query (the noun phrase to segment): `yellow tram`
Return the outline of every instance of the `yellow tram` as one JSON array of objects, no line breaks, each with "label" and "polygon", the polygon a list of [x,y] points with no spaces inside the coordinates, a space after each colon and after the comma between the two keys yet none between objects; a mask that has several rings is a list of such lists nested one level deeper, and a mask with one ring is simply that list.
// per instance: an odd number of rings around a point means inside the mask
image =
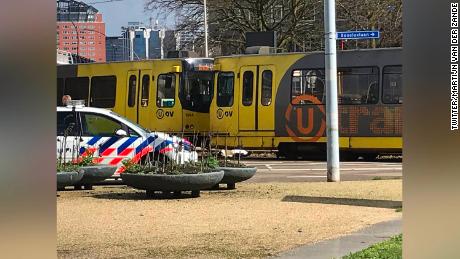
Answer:
[{"label": "yellow tram", "polygon": [[209,131],[209,107],[212,95],[213,83],[213,59],[205,58],[189,58],[185,59],[170,59],[101,63],[92,63],[57,66],[57,101],[59,106],[63,95],[69,95],[74,99],[85,100],[87,106],[97,107],[110,109],[139,124],[148,129],[173,133],[189,133]]},{"label": "yellow tram", "polygon": [[[262,55],[243,55],[214,58],[214,67],[216,71],[214,87],[215,96],[212,100],[210,110],[210,131],[220,135],[213,140],[218,146],[239,147],[251,150],[261,149],[268,150],[278,150],[278,155],[294,158],[301,154],[306,156],[325,152],[326,148],[325,87],[324,52],[311,53],[297,53]],[[370,156],[383,153],[402,153],[402,71],[401,48],[339,51],[337,55],[340,138],[340,149],[347,154]]]}]

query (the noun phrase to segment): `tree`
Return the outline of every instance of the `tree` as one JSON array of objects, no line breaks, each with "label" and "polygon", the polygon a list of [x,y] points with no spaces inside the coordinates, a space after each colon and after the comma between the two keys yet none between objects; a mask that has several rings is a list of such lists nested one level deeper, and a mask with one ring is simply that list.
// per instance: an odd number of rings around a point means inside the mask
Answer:
[{"label": "tree", "polygon": [[[245,32],[276,31],[277,35],[277,47],[286,51],[303,51],[322,50],[324,46],[323,1],[318,0],[208,0],[209,45],[213,54],[234,54],[243,53],[245,48]],[[382,39],[376,42],[376,47],[386,47],[401,46],[402,38],[402,27],[401,23],[402,15],[401,0],[365,0],[358,3],[351,0],[338,0],[337,5],[338,28],[346,30],[355,29],[378,29],[382,31]],[[204,31],[203,0],[146,0],[146,10],[161,10],[167,15],[175,14],[176,18],[176,29],[178,33],[189,36],[188,43],[181,47],[203,46]],[[357,43],[354,47],[369,47],[369,41]]]},{"label": "tree", "polygon": [[358,30],[379,30],[381,33],[381,38],[377,41],[375,41],[375,45],[369,44],[372,41],[356,41],[356,47],[402,47],[402,0],[366,0],[358,2],[350,0],[337,0],[337,6],[338,20],[343,20],[343,23],[339,24],[338,29],[347,30],[355,29]]}]

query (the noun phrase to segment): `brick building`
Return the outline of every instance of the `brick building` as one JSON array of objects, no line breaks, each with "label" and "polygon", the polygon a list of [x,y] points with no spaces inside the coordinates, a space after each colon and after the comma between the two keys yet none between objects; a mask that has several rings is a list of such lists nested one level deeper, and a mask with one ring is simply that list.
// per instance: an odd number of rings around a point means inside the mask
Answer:
[{"label": "brick building", "polygon": [[102,14],[95,8],[82,2],[71,0],[57,0],[57,49],[58,49],[70,52],[97,62],[106,62],[106,56],[105,29],[105,24],[102,19]]}]

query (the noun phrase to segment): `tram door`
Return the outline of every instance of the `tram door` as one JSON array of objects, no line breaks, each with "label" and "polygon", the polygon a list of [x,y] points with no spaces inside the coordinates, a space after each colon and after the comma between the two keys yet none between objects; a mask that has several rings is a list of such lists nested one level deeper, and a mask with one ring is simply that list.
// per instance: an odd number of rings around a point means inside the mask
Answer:
[{"label": "tram door", "polygon": [[274,111],[273,94],[274,90],[273,86],[275,73],[273,65],[263,65],[259,66],[245,66],[240,69],[240,78],[239,123],[239,127],[240,131],[257,131],[261,130],[266,131],[270,131],[274,130]]},{"label": "tram door", "polygon": [[140,85],[138,93],[138,119],[137,123],[149,129],[151,121],[150,118],[152,117],[149,112],[155,105],[153,98],[153,94],[151,90],[153,82],[152,75],[152,70],[141,70],[140,73],[139,83]]},{"label": "tram door", "polygon": [[139,75],[140,75],[139,70],[131,70],[133,71],[128,71],[127,75],[126,90],[125,89],[126,93],[125,114],[125,118],[126,117],[132,121],[137,122],[138,120],[138,108],[137,103],[138,105]]},{"label": "tram door", "polygon": [[258,66],[244,66],[240,68],[239,87],[239,130],[242,131],[252,131],[257,130],[257,119],[256,115],[257,107],[257,86]]},{"label": "tram door", "polygon": [[132,70],[128,71],[127,78],[126,98],[125,111],[125,116],[132,121],[142,125],[143,126],[148,127],[149,123],[148,108],[151,104],[150,96],[151,80],[151,70]]},{"label": "tram door", "polygon": [[155,77],[154,88],[155,89],[153,95],[155,98],[155,103],[152,102],[153,107],[155,107],[154,112],[151,117],[151,129],[170,133],[173,132],[181,132],[182,128],[182,112],[180,102],[178,102],[179,76],[181,74],[168,72],[163,74],[161,71],[156,70],[154,73]]},{"label": "tram door", "polygon": [[275,118],[274,109],[274,87],[273,87],[275,80],[275,67],[272,65],[265,65],[261,66],[258,66],[258,85],[257,96],[258,100],[257,105],[257,130],[264,131],[274,131],[274,116]]}]

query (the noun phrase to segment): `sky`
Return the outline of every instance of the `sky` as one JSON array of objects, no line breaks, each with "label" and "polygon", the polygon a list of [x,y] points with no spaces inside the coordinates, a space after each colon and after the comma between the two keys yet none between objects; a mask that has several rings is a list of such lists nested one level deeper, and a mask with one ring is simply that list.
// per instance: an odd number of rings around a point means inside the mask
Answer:
[{"label": "sky", "polygon": [[[91,5],[97,9],[103,14],[103,20],[106,25],[106,36],[121,36],[121,26],[127,26],[128,22],[142,22],[149,25],[149,18],[151,17],[155,20],[157,16],[157,13],[148,13],[144,12],[144,6],[145,0],[125,0],[101,3],[96,2],[103,2],[108,0],[83,0],[81,1]],[[170,18],[166,21],[167,25],[173,24],[173,17],[169,17]],[[159,20],[159,24],[163,23],[165,21]]]}]

